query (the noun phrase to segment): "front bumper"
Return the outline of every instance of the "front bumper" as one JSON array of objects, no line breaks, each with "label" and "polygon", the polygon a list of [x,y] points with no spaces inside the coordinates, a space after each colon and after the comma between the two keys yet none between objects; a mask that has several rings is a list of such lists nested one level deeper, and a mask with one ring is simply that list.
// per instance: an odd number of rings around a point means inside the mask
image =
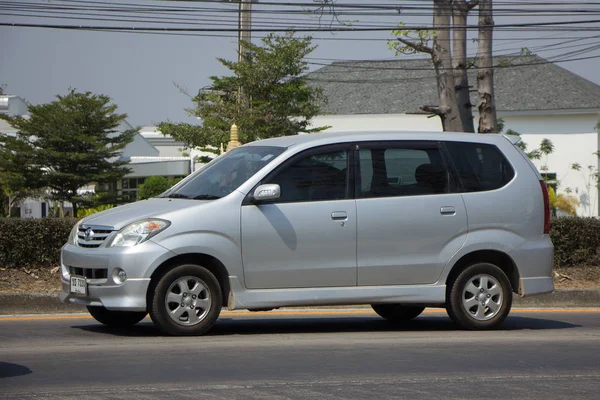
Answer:
[{"label": "front bumper", "polygon": [[147,311],[146,298],[146,293],[151,279],[129,279],[121,285],[105,285],[88,283],[88,292],[87,296],[76,295],[69,293],[70,285],[70,281],[62,278],[62,290],[59,296],[62,302],[90,306],[102,306],[110,310],[129,311]]},{"label": "front bumper", "polygon": [[[150,240],[139,245],[128,248],[81,248],[77,246],[66,244],[61,251],[61,272],[62,290],[59,296],[62,302],[91,306],[102,306],[110,310],[127,311],[147,311],[146,297],[152,274],[162,263],[172,257],[173,253]],[[73,274],[86,276],[87,288],[87,295],[84,296],[70,293],[70,274],[72,270],[80,271]],[[123,283],[119,283],[115,278],[117,268],[127,272],[127,280]]]}]

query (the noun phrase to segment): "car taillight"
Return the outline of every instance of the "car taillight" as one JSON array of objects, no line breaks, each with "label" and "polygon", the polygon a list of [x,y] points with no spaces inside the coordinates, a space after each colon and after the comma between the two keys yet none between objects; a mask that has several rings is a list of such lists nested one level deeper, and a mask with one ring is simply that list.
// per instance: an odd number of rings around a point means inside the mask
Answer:
[{"label": "car taillight", "polygon": [[548,191],[546,183],[542,180],[540,180],[540,185],[542,190],[544,206],[544,229],[543,233],[545,234],[549,234],[550,232],[550,207]]}]

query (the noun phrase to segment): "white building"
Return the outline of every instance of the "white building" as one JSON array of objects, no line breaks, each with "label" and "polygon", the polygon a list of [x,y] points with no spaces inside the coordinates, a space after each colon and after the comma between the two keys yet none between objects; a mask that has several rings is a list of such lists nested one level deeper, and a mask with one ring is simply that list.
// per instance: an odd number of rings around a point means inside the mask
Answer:
[{"label": "white building", "polygon": [[164,135],[156,126],[143,126],[140,130],[140,135],[156,148],[159,153],[160,157],[178,157],[185,157],[189,160],[195,160],[191,166],[193,171],[200,167],[203,163],[197,161],[198,157],[207,156],[214,158],[216,154],[201,151],[195,148],[187,148],[184,143],[174,140],[172,137]]},{"label": "white building", "polygon": [[[595,127],[600,119],[600,86],[556,65],[536,56],[528,56],[510,60],[507,67],[495,69],[495,94],[498,116],[504,120],[506,128],[520,133],[529,150],[537,149],[544,138],[550,139],[556,150],[548,157],[533,162],[540,169],[547,164],[547,173],[559,180],[558,193],[570,192],[578,198],[581,204],[576,211],[580,216],[599,216],[598,188],[594,179],[590,180],[588,166],[592,166],[592,172],[598,172],[599,159],[594,153],[600,149],[600,139]],[[430,60],[337,62],[309,74],[310,85],[321,87],[328,99],[323,115],[313,118],[312,126],[331,126],[328,131],[354,131],[407,130],[442,131],[440,119],[419,112],[420,105],[438,105],[435,75]],[[575,171],[570,167],[577,162],[583,167],[581,172]],[[476,85],[476,78],[473,72],[470,76],[470,85]],[[495,65],[503,65],[502,60],[496,59]],[[473,96],[471,104],[477,105],[477,99]],[[475,112],[475,127],[479,115]]]}]

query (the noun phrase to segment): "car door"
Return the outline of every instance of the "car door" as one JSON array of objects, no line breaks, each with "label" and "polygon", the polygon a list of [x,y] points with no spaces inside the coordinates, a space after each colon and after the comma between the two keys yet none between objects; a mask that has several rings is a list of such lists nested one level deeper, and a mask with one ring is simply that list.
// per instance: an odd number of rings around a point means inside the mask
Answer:
[{"label": "car door", "polygon": [[262,204],[246,204],[242,206],[241,219],[243,265],[246,288],[293,288],[355,286],[357,273],[356,254],[356,209],[353,184],[354,176],[350,144],[324,147],[303,152],[293,157],[263,179],[262,184],[278,184],[281,189],[281,198]]},{"label": "car door", "polygon": [[455,193],[453,180],[440,147],[437,142],[398,142],[363,144],[357,150],[358,169],[356,186],[358,228],[357,235],[358,285],[396,285],[427,284],[436,282],[446,263],[466,241],[467,229],[467,218],[465,206],[460,194]]}]

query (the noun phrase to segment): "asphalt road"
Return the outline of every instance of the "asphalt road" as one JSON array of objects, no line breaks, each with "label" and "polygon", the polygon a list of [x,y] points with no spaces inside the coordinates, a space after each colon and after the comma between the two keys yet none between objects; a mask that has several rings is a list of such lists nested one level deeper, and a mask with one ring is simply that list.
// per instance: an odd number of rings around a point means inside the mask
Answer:
[{"label": "asphalt road", "polygon": [[420,399],[597,399],[600,391],[600,310],[565,310],[513,311],[501,331],[469,332],[457,330],[444,312],[427,312],[410,323],[394,325],[365,310],[317,312],[225,313],[208,336],[179,338],[161,336],[147,320],[129,330],[109,330],[86,316],[0,317],[0,398],[13,399],[302,399],[384,399],[401,398]]}]

